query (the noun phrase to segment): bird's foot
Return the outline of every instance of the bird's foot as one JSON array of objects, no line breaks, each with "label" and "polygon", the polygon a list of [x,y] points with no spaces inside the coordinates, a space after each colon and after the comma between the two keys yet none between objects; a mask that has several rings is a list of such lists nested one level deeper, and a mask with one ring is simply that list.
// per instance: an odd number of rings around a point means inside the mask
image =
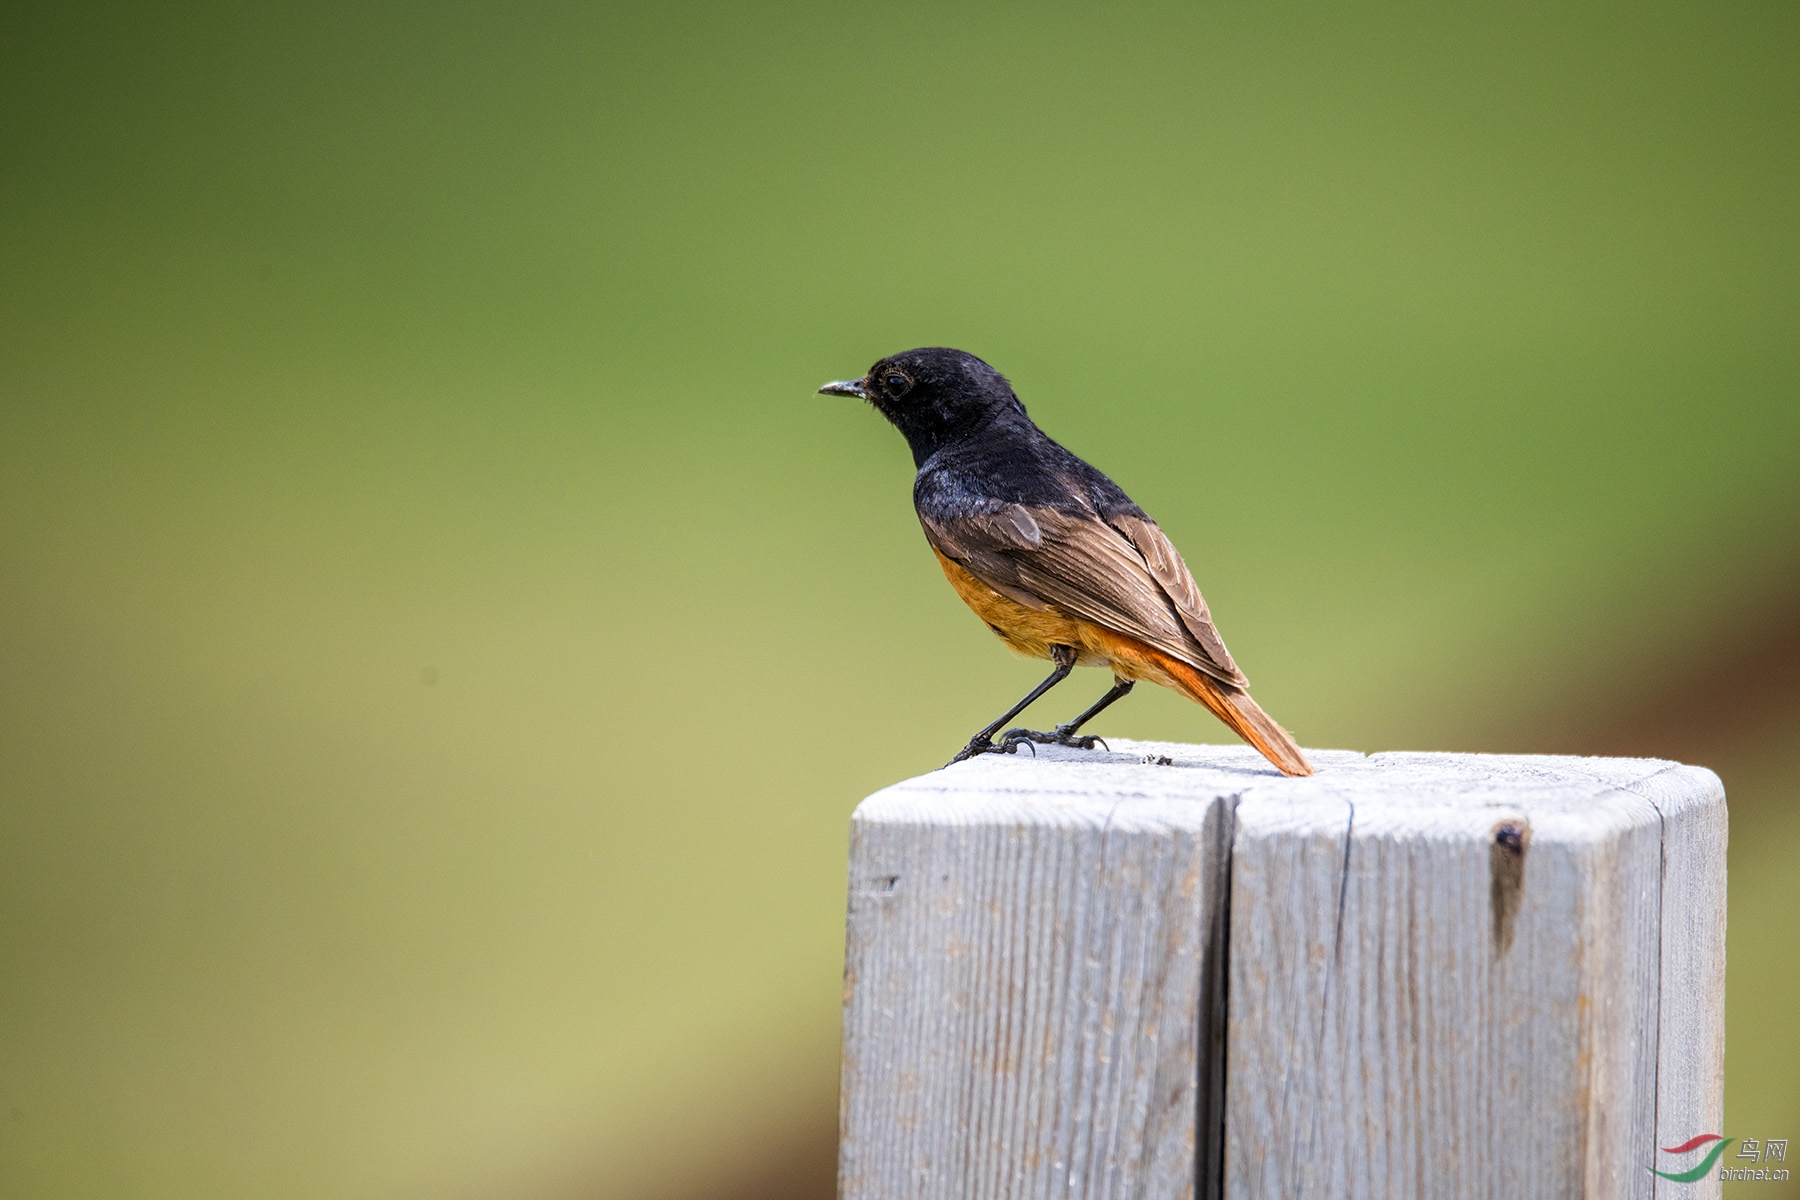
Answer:
[{"label": "bird's foot", "polygon": [[1014,747],[1010,745],[996,744],[990,737],[978,736],[973,739],[948,762],[946,766],[961,762],[985,753],[995,753],[999,752],[1010,753]]},{"label": "bird's foot", "polygon": [[1035,745],[1058,745],[1081,750],[1091,750],[1101,746],[1110,749],[1102,738],[1092,735],[1076,735],[1071,726],[1061,725],[1051,732],[1036,731],[1022,728],[1009,729],[997,743],[989,737],[975,737],[945,765],[961,762],[985,753],[1014,753],[1021,745],[1031,748],[1035,757]]},{"label": "bird's foot", "polygon": [[1100,738],[1093,735],[1076,735],[1071,725],[1059,725],[1051,733],[1020,728],[1007,731],[1002,737],[999,747],[1010,753],[1022,744],[1058,745],[1076,749],[1089,750],[1099,747],[1111,748]]}]

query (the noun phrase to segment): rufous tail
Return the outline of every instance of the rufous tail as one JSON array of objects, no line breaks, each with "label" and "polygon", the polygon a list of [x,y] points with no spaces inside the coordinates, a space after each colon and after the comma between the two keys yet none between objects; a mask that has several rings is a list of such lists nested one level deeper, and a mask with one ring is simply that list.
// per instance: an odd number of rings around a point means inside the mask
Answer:
[{"label": "rufous tail", "polygon": [[1176,682],[1181,692],[1206,707],[1287,776],[1307,776],[1315,771],[1291,735],[1264,712],[1247,693],[1220,683],[1204,673],[1178,660],[1159,655],[1159,664]]}]

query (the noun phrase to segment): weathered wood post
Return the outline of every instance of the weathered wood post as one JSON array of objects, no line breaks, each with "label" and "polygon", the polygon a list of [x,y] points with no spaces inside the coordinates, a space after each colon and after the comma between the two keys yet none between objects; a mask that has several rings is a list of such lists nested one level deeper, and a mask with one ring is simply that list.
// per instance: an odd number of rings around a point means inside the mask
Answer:
[{"label": "weathered wood post", "polygon": [[1726,828],[1723,789],[1710,771],[1652,760],[1312,752],[1316,777],[1284,780],[1248,749],[1115,742],[1112,750],[979,759],[883,790],[861,804],[852,823],[839,1191],[844,1200],[997,1200],[1001,1198],[1718,1196],[1718,1180],[1676,1185],[1655,1174],[1694,1165],[1657,1151],[1721,1129]]}]

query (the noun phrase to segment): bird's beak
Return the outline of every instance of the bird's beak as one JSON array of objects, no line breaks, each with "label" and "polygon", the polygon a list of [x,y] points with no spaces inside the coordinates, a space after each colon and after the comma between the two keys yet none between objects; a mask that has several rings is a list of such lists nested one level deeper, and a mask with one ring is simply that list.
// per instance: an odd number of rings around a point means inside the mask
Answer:
[{"label": "bird's beak", "polygon": [[829,382],[819,388],[817,393],[852,397],[867,400],[869,395],[865,379]]}]

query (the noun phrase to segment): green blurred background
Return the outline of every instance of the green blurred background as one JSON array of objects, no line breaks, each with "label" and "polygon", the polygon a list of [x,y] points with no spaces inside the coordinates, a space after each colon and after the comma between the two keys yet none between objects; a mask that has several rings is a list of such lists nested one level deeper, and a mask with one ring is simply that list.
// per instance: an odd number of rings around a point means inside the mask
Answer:
[{"label": "green blurred background", "polygon": [[[1800,874],[1800,10],[1791,3],[1662,6],[1213,4],[1174,6],[8,4],[0,22],[0,1185],[5,1197],[829,1196],[846,828],[858,798],[935,765],[1041,673],[1003,651],[945,587],[910,513],[905,447],[873,412],[811,391],[914,344],[962,345],[1007,371],[1042,425],[1120,480],[1183,548],[1260,700],[1310,746],[1662,753],[1719,769],[1732,801],[1727,1135],[1800,1138]],[[1198,742],[1229,737],[1192,704],[1140,691],[1100,731]]]}]

